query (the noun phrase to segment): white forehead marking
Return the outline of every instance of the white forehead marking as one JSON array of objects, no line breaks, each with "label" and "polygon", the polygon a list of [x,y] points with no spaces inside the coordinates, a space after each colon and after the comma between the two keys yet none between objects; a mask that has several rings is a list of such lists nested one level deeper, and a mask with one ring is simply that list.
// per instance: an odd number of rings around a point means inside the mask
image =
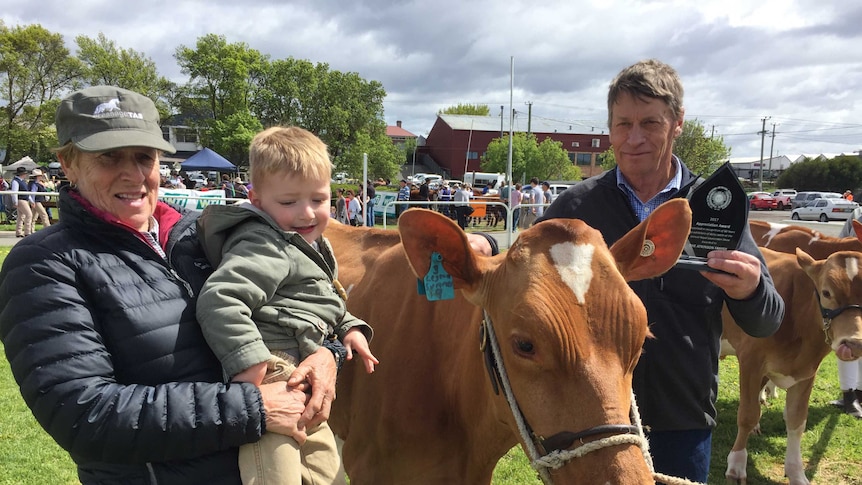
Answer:
[{"label": "white forehead marking", "polygon": [[854,257],[849,257],[851,258],[846,258],[845,263],[845,270],[848,276],[851,281],[855,278],[855,276],[859,274],[859,264],[858,259]]},{"label": "white forehead marking", "polygon": [[589,244],[574,245],[571,241],[554,245],[550,249],[550,255],[561,278],[573,292],[582,305],[585,301],[585,295],[589,288],[593,274],[591,266],[595,247]]}]

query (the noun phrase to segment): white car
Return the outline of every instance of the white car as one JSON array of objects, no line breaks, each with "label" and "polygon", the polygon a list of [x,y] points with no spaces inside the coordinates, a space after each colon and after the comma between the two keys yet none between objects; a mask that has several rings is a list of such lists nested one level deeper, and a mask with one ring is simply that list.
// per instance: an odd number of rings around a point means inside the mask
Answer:
[{"label": "white car", "polygon": [[814,200],[806,206],[797,208],[792,211],[791,216],[792,220],[818,220],[822,222],[827,222],[831,220],[846,220],[852,217],[854,210],[860,205],[854,202],[841,198],[819,198]]}]

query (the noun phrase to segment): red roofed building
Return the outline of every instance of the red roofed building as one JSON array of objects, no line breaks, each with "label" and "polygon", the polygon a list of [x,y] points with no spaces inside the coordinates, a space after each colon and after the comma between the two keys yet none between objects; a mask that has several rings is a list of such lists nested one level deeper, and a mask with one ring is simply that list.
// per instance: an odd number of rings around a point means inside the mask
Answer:
[{"label": "red roofed building", "polygon": [[400,120],[396,122],[396,126],[386,126],[386,134],[392,141],[396,146],[403,146],[408,139],[417,139],[417,136],[410,132],[402,128],[402,123]]}]

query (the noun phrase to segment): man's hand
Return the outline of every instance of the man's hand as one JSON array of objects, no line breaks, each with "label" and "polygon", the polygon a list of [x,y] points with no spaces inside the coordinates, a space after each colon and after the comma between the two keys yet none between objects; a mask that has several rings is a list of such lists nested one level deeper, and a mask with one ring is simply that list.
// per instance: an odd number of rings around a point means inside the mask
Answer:
[{"label": "man's hand", "polygon": [[709,252],[707,263],[710,267],[721,270],[729,274],[701,271],[700,273],[707,279],[721,288],[731,298],[738,300],[744,300],[752,296],[759,285],[761,274],[761,267],[760,262],[755,256],[739,251],[717,250]]},{"label": "man's hand", "polygon": [[470,246],[473,251],[484,256],[492,256],[492,248],[488,240],[484,237],[479,235],[473,234],[466,234],[468,242]]},{"label": "man's hand", "polygon": [[299,421],[300,430],[311,428],[327,420],[331,410],[331,406],[336,396],[335,391],[337,368],[334,357],[331,351],[324,347],[320,347],[300,363],[287,381],[289,387],[312,392],[310,397]]}]

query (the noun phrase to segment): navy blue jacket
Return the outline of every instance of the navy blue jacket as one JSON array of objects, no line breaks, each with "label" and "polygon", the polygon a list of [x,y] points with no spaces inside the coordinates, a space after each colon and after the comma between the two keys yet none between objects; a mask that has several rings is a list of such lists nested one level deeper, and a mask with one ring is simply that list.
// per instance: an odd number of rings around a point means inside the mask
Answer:
[{"label": "navy blue jacket", "polygon": [[[653,338],[648,338],[634,373],[633,386],[644,424],[657,431],[707,429],[715,426],[718,377],[718,360],[722,330],[721,311],[725,302],[740,327],[747,333],[756,337],[770,336],[779,326],[784,314],[784,303],[775,288],[764,261],[746,225],[739,249],[761,260],[761,281],[755,293],[747,300],[733,300],[694,270],[672,269],[662,276],[629,284],[645,304]],[[578,218],[601,232],[609,247],[637,225],[639,221],[625,194],[617,186],[615,170],[610,170],[567,189],[545,211],[542,220],[557,218]],[[684,198],[690,189],[701,181],[682,164],[682,188],[675,196]]]},{"label": "navy blue jacket", "polygon": [[264,410],[259,391],[253,384],[223,384],[221,367],[205,342],[195,318],[196,294],[211,270],[195,236],[195,211],[182,215],[162,204],[155,215],[162,225],[172,225],[165,245],[169,263],[133,232],[95,216],[64,188],[59,197],[60,222],[25,238],[10,251],[0,272],[0,338],[23,398],[40,424],[74,458],[82,483],[117,484],[239,484],[237,446],[258,440],[264,430]]}]

